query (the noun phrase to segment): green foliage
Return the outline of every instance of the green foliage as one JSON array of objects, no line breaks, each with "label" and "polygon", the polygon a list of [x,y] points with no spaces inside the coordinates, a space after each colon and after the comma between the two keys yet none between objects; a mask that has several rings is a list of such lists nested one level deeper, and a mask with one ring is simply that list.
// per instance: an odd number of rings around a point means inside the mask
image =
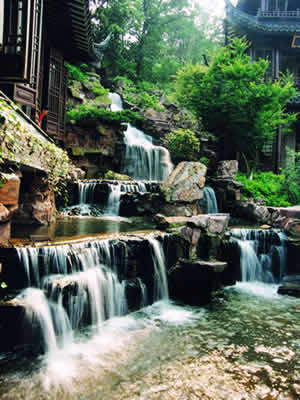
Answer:
[{"label": "green foliage", "polygon": [[185,67],[177,74],[176,87],[178,98],[181,104],[194,112],[197,117],[202,117],[205,129],[216,134],[221,138],[226,157],[235,157],[236,152],[242,152],[250,159],[255,159],[258,152],[260,152],[265,142],[275,134],[278,127],[281,126],[283,130],[287,129],[296,118],[295,114],[286,113],[286,104],[297,93],[293,86],[293,80],[291,76],[283,76],[276,82],[266,79],[266,74],[269,67],[268,61],[261,59],[252,63],[247,53],[248,43],[241,39],[234,39],[228,46],[219,50],[208,68],[198,65],[189,65]]},{"label": "green foliage", "polygon": [[207,167],[208,167],[210,163],[210,159],[206,157],[201,157],[199,160],[199,162],[203,164]]},{"label": "green foliage", "polygon": [[5,122],[0,130],[0,140],[1,146],[0,165],[5,163],[5,160],[10,160],[10,162],[22,163],[26,165],[34,165],[39,164],[41,168],[47,172],[48,176],[47,181],[56,193],[62,193],[66,181],[70,175],[74,167],[69,158],[66,152],[59,148],[55,144],[33,135],[31,131],[26,124],[21,122],[13,108],[14,106],[9,104],[3,99],[0,98],[0,115],[4,118]]},{"label": "green foliage", "polygon": [[283,190],[287,193],[288,199],[293,205],[300,204],[300,152],[295,152],[291,150],[288,153],[288,157],[287,166],[281,170],[282,175],[283,173],[284,179],[283,185]]},{"label": "green foliage", "polygon": [[178,129],[173,131],[166,135],[166,147],[170,150],[171,154],[173,160],[177,162],[184,161],[182,160],[189,161],[196,160],[200,149],[200,142],[196,135],[192,130],[186,129]]},{"label": "green foliage", "polygon": [[285,175],[277,175],[271,172],[260,172],[253,175],[252,179],[248,179],[245,174],[238,174],[237,179],[240,182],[244,185],[242,193],[245,198],[260,198],[266,200],[266,205],[271,206],[281,206],[285,207],[291,205],[288,192],[286,191],[285,184]]},{"label": "green foliage", "polygon": [[72,64],[68,63],[65,63],[68,73],[68,76],[70,80],[75,80],[81,82],[85,82],[89,79],[88,78],[85,72],[87,67],[87,65],[85,64],[80,65],[82,66],[76,66]]},{"label": "green foliage", "polygon": [[68,121],[72,124],[77,124],[83,126],[96,126],[98,121],[103,121],[113,123],[131,123],[141,119],[142,117],[138,114],[129,110],[125,110],[116,112],[111,112],[111,111],[99,108],[97,105],[93,104],[86,103],[77,106],[67,112]]},{"label": "green foliage", "polygon": [[126,77],[122,76],[118,76],[113,79],[113,83],[122,88],[122,95],[124,100],[131,105],[137,107],[142,110],[146,110],[148,108],[152,108],[157,111],[163,111],[164,108],[160,101],[160,96],[162,93],[155,85],[150,82],[144,81],[139,82],[136,84],[132,81]]},{"label": "green foliage", "polygon": [[106,70],[109,76],[124,75],[135,81],[145,80],[165,85],[170,83],[174,74],[187,62],[203,62],[202,54],[211,54],[222,41],[222,23],[208,16],[202,7],[195,2],[191,8],[189,0],[145,0],[141,1],[131,0],[115,0],[100,2],[93,15],[95,24],[93,25],[95,41],[99,43],[110,34],[111,38],[103,57],[102,65]]}]

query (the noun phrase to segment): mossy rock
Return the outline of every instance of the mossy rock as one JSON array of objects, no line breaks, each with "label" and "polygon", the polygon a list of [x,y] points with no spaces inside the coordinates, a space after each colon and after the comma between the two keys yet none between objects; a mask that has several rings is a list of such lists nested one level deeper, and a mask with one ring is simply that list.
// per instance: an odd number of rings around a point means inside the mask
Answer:
[{"label": "mossy rock", "polygon": [[129,176],[114,172],[110,170],[106,172],[104,176],[105,179],[113,180],[124,181],[130,181],[134,180],[130,177]]},{"label": "mossy rock", "polygon": [[71,149],[73,156],[83,156],[86,154],[102,154],[103,150],[100,148],[92,148],[76,147],[72,147]]},{"label": "mossy rock", "polygon": [[82,92],[83,86],[82,88],[82,83],[74,80],[69,83],[69,89],[73,98],[83,101],[85,96],[84,95]]}]

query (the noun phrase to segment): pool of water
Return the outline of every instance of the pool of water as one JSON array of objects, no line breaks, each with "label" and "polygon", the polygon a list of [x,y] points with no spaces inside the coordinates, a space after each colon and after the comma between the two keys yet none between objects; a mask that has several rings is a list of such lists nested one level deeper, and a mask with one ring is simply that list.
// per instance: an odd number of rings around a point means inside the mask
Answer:
[{"label": "pool of water", "polygon": [[22,225],[12,226],[12,238],[17,239],[28,239],[41,236],[53,240],[58,239],[95,234],[108,233],[131,232],[139,230],[146,230],[155,228],[151,218],[139,217],[126,218],[118,217],[72,217],[59,219],[54,223],[49,226],[36,227],[29,225]]},{"label": "pool of water", "polygon": [[34,399],[87,400],[101,399],[116,400],[243,400],[295,400],[300,398],[300,300],[276,295],[276,286],[248,283],[226,289],[224,295],[205,308],[184,307],[166,302],[160,302],[124,317],[107,321],[101,328],[100,334],[93,336],[87,331],[82,332],[75,341],[57,352],[37,359],[13,356],[13,360],[3,355],[0,359],[0,398],[4,400]]}]

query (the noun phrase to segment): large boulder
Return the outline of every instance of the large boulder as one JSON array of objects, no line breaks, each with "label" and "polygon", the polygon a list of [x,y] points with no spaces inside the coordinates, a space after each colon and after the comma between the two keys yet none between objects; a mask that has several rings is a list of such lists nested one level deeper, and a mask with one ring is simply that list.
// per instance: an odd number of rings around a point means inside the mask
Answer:
[{"label": "large boulder", "polygon": [[196,306],[207,304],[211,300],[212,292],[223,287],[222,279],[222,274],[227,267],[227,263],[222,261],[213,261],[180,259],[176,265],[169,272],[170,294],[174,300],[179,300],[191,305]]},{"label": "large boulder", "polygon": [[220,178],[229,178],[234,179],[236,176],[238,172],[238,161],[236,160],[222,160],[224,161],[220,161],[218,167],[217,172],[217,176]]},{"label": "large boulder", "polygon": [[164,189],[167,201],[172,202],[185,202],[190,203],[202,199],[203,195],[203,189],[205,185],[205,178],[207,170],[206,166],[198,162],[181,162],[176,168],[169,176],[164,184],[163,189]]}]

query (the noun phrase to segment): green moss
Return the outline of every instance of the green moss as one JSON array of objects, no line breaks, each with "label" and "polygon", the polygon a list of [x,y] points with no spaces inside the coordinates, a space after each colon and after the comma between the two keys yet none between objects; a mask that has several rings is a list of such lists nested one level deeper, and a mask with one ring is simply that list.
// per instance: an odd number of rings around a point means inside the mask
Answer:
[{"label": "green moss", "polygon": [[81,126],[96,126],[99,121],[103,121],[111,123],[132,123],[143,118],[138,114],[129,110],[126,110],[115,112],[99,108],[98,106],[90,102],[88,103],[82,104],[75,107],[67,112],[68,121],[72,124],[77,124]]},{"label": "green moss", "polygon": [[102,149],[100,148],[92,148],[76,147],[72,147],[71,149],[73,156],[82,156],[86,154],[100,154],[102,153]]},{"label": "green moss", "polygon": [[67,68],[68,74],[68,78],[71,80],[73,80],[81,82],[85,82],[88,80],[88,76],[87,75],[83,70],[82,66],[76,66],[72,64],[68,63],[65,63],[65,67]]},{"label": "green moss", "polygon": [[35,162],[42,169],[48,173],[48,182],[55,192],[60,193],[74,166],[72,164],[66,152],[59,148],[55,144],[34,135],[31,128],[19,118],[17,113],[12,105],[8,104],[4,99],[0,98],[0,115],[4,122],[0,129],[0,141],[1,145],[0,164],[4,164],[6,160],[31,166],[35,166]]},{"label": "green moss", "polygon": [[129,181],[133,180],[132,178],[126,175],[120,174],[110,170],[106,172],[104,176],[104,179],[112,180],[125,181]]}]

